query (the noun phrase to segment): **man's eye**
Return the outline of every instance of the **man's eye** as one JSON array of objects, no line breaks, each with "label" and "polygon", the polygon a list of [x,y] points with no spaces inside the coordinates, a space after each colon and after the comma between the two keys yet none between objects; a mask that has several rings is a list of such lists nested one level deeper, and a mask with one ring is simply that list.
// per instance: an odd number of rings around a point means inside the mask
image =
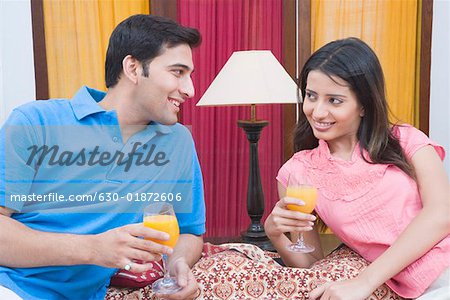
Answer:
[{"label": "man's eye", "polygon": [[177,70],[173,70],[173,72],[177,75],[182,75],[183,74],[183,70],[179,69]]}]

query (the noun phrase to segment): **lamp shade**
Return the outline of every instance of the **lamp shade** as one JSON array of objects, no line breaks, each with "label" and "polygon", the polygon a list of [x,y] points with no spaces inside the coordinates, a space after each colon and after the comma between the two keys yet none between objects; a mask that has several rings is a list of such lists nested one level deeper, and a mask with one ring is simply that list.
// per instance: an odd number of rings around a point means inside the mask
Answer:
[{"label": "lamp shade", "polygon": [[262,104],[291,103],[297,103],[297,85],[283,67],[269,50],[254,50],[250,51],[240,51],[234,52],[206,91],[197,104],[197,106],[222,106],[239,105]]}]

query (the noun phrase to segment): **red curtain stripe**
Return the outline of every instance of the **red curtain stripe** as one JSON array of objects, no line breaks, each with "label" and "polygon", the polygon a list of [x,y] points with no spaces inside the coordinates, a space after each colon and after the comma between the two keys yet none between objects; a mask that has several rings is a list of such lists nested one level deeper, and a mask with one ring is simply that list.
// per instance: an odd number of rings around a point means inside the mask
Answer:
[{"label": "red curtain stripe", "polygon": [[[237,126],[237,119],[250,119],[250,107],[225,107],[215,108],[195,107],[195,105],[232,53],[239,50],[271,50],[280,62],[282,61],[282,0],[221,0],[215,1],[193,0],[178,0],[178,20],[183,25],[197,28],[202,33],[203,43],[199,48],[194,50],[195,71],[193,78],[196,89],[196,97],[182,106],[181,119],[184,124],[191,126],[204,176],[207,218],[207,237],[238,236],[242,230],[246,229],[250,222],[247,212],[246,201],[249,166],[249,144],[242,129]],[[259,155],[261,175],[266,205],[265,216],[269,212],[278,198],[275,176],[282,163],[283,144],[282,109],[280,105],[257,106],[257,118],[270,121],[269,125],[263,130],[259,144]]]}]

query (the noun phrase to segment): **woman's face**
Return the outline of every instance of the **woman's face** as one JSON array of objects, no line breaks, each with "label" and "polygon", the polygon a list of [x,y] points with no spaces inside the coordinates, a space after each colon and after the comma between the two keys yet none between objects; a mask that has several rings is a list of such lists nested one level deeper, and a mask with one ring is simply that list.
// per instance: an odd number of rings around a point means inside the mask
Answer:
[{"label": "woman's face", "polygon": [[308,73],[306,88],[303,105],[303,110],[312,128],[315,137],[326,141],[329,145],[335,143],[345,143],[357,141],[357,133],[364,111],[362,107],[357,100],[356,96],[345,81],[338,77],[332,76],[332,78],[320,71],[315,70]]}]

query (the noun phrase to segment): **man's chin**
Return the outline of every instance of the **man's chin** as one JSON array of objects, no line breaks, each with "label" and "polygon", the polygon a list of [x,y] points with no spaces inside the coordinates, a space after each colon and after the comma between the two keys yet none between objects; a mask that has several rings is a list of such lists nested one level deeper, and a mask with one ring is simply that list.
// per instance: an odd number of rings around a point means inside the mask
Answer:
[{"label": "man's chin", "polygon": [[177,119],[173,121],[165,121],[159,123],[163,125],[170,126],[175,125],[178,121],[178,119]]}]

